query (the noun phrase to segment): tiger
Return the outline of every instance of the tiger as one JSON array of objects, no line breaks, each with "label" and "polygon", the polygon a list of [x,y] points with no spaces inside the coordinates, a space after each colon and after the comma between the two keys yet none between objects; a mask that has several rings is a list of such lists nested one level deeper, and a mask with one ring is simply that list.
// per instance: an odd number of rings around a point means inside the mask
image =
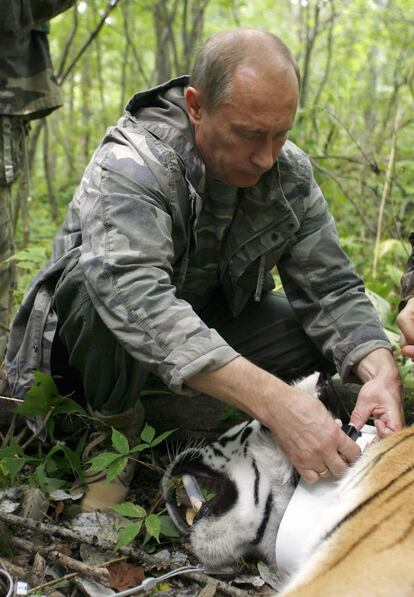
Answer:
[{"label": "tiger", "polygon": [[[350,467],[338,484],[337,495],[319,530],[320,535],[311,554],[291,579],[282,579],[282,592],[277,594],[284,597],[399,596],[414,595],[414,448],[414,427],[408,427],[368,446],[355,464]],[[192,548],[198,559],[207,567],[220,567],[242,559],[259,559],[276,569],[275,546],[279,527],[296,485],[295,471],[269,431],[254,419],[233,427],[215,441],[203,447],[190,448],[178,454],[170,465],[162,481],[162,487],[168,512],[180,530],[189,535]],[[177,482],[186,476],[195,477],[208,496],[188,502],[188,495]],[[318,373],[298,383],[298,386],[318,397]]]},{"label": "tiger", "polygon": [[[275,567],[275,544],[278,528],[296,485],[293,467],[266,427],[256,420],[251,420],[232,427],[215,441],[203,447],[188,448],[177,455],[165,473],[161,485],[167,509],[176,526],[185,534],[189,535],[193,552],[206,567],[211,568],[229,564],[242,558],[254,558],[262,560]],[[192,508],[182,487],[177,487],[177,483],[187,475],[195,477],[200,485],[215,496],[207,501],[199,500],[200,509],[189,525],[186,517]],[[320,374],[316,373],[295,384],[301,389],[317,397]]]},{"label": "tiger", "polygon": [[339,499],[326,532],[309,558],[279,594],[285,597],[366,597],[413,597],[414,590],[414,426],[406,428],[368,446],[359,459],[348,471],[338,485]]}]

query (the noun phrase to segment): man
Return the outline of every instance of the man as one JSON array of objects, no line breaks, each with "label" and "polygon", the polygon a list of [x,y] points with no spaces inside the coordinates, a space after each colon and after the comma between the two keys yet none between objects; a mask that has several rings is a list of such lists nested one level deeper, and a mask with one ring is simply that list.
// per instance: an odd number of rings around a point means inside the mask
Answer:
[{"label": "man", "polygon": [[0,364],[3,358],[7,342],[12,302],[12,289],[14,282],[14,273],[12,263],[7,259],[14,253],[11,185],[25,168],[28,177],[27,153],[25,146],[28,121],[45,116],[62,104],[60,90],[53,73],[47,37],[47,20],[62,12],[74,4],[74,0],[0,0]]},{"label": "man", "polygon": [[411,233],[409,237],[412,247],[412,253],[407,263],[406,271],[402,277],[401,282],[401,294],[400,311],[396,321],[401,331],[400,342],[402,353],[406,356],[414,360],[414,277],[414,233]]},{"label": "man", "polygon": [[[110,128],[85,173],[54,246],[53,261],[35,281],[15,321],[8,357],[8,371],[14,393],[22,396],[33,368],[50,369],[50,351],[54,370],[59,370],[62,347],[67,351],[70,366],[79,373],[83,394],[92,412],[128,429],[139,420],[140,407],[138,398],[148,370],[157,374],[174,392],[205,393],[240,408],[269,427],[300,474],[310,481],[332,474],[338,477],[360,452],[318,401],[284,382],[312,371],[336,366],[344,380],[353,372],[364,382],[351,420],[358,428],[373,414],[381,436],[402,428],[400,381],[387,339],[359,280],[338,244],[334,224],[312,173],[308,158],[286,138],[293,125],[298,103],[299,73],[290,51],[277,37],[257,30],[238,29],[213,36],[200,50],[190,79],[185,76],[133,97],[117,126]],[[271,269],[277,264],[288,299],[273,291]],[[104,489],[100,486],[89,505],[97,508]]]}]

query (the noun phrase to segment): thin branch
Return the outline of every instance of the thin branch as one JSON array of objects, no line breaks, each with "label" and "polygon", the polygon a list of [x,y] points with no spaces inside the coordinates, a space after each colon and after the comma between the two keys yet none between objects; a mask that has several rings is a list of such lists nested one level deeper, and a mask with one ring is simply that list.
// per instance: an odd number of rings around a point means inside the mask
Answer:
[{"label": "thin branch", "polygon": [[41,424],[34,434],[21,446],[23,450],[25,450],[43,431],[45,429],[54,409],[54,407],[51,407],[43,419]]},{"label": "thin branch", "polygon": [[62,85],[77,63],[82,56],[99,33],[104,25],[106,20],[110,14],[118,4],[120,0],[111,0],[104,12],[98,24],[95,29],[84,43],[75,56],[72,61],[58,80],[59,84]]},{"label": "thin branch", "polygon": [[312,159],[312,163],[315,168],[333,180],[334,180],[347,200],[351,203],[358,212],[360,217],[367,229],[373,232],[374,230],[366,215],[362,209],[358,204],[347,192],[339,179],[335,174],[319,165]]},{"label": "thin branch", "polygon": [[56,76],[59,81],[64,69],[68,55],[74,39],[76,35],[78,27],[78,12],[76,4],[73,10],[73,26],[69,36],[65,43],[65,44],[60,61]]},{"label": "thin branch", "polygon": [[[60,526],[50,524],[13,514],[0,511],[0,520],[9,525],[30,530],[41,533],[49,537],[61,537],[68,540],[83,543],[105,549],[114,549],[114,542],[100,539],[98,536],[82,534],[70,529]],[[137,549],[127,546],[119,550],[121,554],[135,559],[141,562],[150,568],[167,568],[170,562],[166,560],[155,559],[153,555],[147,553],[143,550]]]},{"label": "thin branch", "polygon": [[129,20],[127,10],[127,6],[125,3],[123,13],[123,25],[125,37],[128,46],[132,51],[133,56],[136,64],[146,86],[149,87],[151,86],[151,80],[148,76],[143,67],[141,59],[131,39],[129,28]]},{"label": "thin branch", "polygon": [[0,396],[0,400],[11,401],[17,403],[23,403],[23,401],[24,400],[11,397],[5,396]]},{"label": "thin branch", "polygon": [[377,226],[377,232],[374,250],[373,267],[373,278],[375,279],[377,275],[377,271],[381,238],[382,234],[382,229],[385,204],[391,189],[395,164],[395,159],[397,144],[397,136],[399,128],[399,124],[402,118],[402,109],[398,108],[396,112],[393,127],[393,132],[391,149],[387,167],[383,191],[380,204]]},{"label": "thin branch", "polygon": [[17,415],[18,414],[14,413],[11,420],[8,430],[2,441],[2,443],[1,448],[7,447],[11,438],[14,434],[16,425]]},{"label": "thin branch", "polygon": [[333,155],[328,154],[324,155],[311,155],[312,159],[319,160],[331,159],[334,160],[341,160],[349,162],[355,164],[359,165],[363,165],[365,163],[359,158],[350,156],[342,155]]},{"label": "thin branch", "polygon": [[[52,586],[63,581],[72,579],[73,578],[79,576],[79,572],[72,572],[61,577],[54,579],[50,581],[36,586],[29,590],[28,595],[39,592],[39,591]],[[101,568],[106,567],[124,560],[127,559],[125,555],[120,557],[116,558],[103,562],[100,566]]]},{"label": "thin branch", "polygon": [[334,0],[330,0],[330,5],[332,13],[332,17],[328,33],[327,48],[327,58],[326,62],[323,76],[314,99],[314,105],[317,105],[319,103],[320,97],[325,86],[329,76],[332,59],[333,33],[336,17],[335,9]]},{"label": "thin branch", "polygon": [[376,161],[376,160],[370,158],[365,152],[357,140],[351,132],[345,125],[341,119],[333,113],[327,110],[328,115],[336,121],[340,125],[351,139],[360,152],[363,157],[365,161],[372,171],[376,174],[380,174],[380,170]]},{"label": "thin branch", "polygon": [[109,578],[109,571],[103,567],[96,567],[90,566],[58,551],[54,545],[47,547],[41,545],[18,537],[12,537],[11,540],[16,547],[33,554],[39,553],[52,561],[60,564],[65,567],[76,571],[80,574],[91,577],[102,583],[107,583]]},{"label": "thin branch", "polygon": [[[302,107],[305,107],[306,103],[310,62],[311,56],[319,29],[318,29],[320,13],[320,7],[319,2],[316,2],[314,8],[314,24],[311,30],[307,23],[307,18],[306,21],[306,34],[305,51],[303,67],[302,84],[300,92],[300,103]],[[311,9],[308,3],[305,8],[306,13]]]}]

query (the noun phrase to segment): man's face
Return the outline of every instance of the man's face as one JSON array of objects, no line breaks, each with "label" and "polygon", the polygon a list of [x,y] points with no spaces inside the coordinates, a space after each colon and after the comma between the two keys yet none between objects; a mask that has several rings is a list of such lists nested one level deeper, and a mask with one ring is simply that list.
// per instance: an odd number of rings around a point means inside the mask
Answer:
[{"label": "man's face", "polygon": [[250,187],[257,183],[260,177],[273,166],[288,136],[288,132],[293,125],[298,101],[298,83],[293,69],[288,67],[279,73],[266,76],[257,76],[258,69],[247,65],[239,65],[233,74],[231,94],[217,107],[208,111],[203,105],[202,93],[189,86],[186,97],[189,117],[194,127],[196,145],[205,163],[208,174],[215,179],[235,187]]}]

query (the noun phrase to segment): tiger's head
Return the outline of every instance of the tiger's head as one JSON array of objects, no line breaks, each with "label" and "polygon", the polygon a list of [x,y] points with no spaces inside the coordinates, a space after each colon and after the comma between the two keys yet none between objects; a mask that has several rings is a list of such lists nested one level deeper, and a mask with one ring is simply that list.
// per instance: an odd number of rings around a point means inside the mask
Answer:
[{"label": "tiger's head", "polygon": [[[252,557],[263,560],[270,565],[275,566],[275,544],[279,525],[295,488],[294,471],[286,456],[278,446],[268,429],[255,420],[234,426],[213,442],[203,447],[191,448],[180,453],[174,458],[162,480],[162,489],[168,511],[176,526],[184,533],[189,535],[194,553],[205,566],[217,567],[234,562],[239,559]],[[320,374],[316,373],[296,384],[304,391],[317,395],[317,385]]]}]

